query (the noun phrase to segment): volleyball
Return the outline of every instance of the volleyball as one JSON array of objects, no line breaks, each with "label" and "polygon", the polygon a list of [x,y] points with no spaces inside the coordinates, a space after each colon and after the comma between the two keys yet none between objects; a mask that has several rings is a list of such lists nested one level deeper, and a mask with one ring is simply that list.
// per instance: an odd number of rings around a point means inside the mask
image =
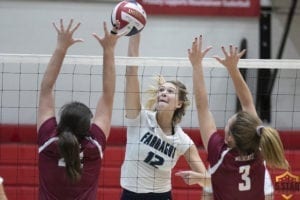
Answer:
[{"label": "volleyball", "polygon": [[116,24],[117,19],[120,22],[119,33],[123,34],[124,32],[125,36],[130,36],[138,33],[143,30],[146,24],[147,18],[146,12],[145,11],[141,5],[137,2],[133,0],[129,0],[125,1],[125,0],[116,5],[113,10],[111,14],[111,21],[112,25]]}]

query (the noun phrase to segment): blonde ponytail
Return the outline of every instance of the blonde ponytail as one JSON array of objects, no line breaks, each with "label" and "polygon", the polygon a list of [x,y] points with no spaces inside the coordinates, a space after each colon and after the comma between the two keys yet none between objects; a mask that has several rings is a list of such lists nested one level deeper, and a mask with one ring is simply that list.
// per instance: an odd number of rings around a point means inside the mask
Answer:
[{"label": "blonde ponytail", "polygon": [[289,168],[289,164],[285,157],[283,145],[281,141],[280,137],[277,131],[274,129],[270,127],[264,127],[259,131],[261,132],[260,137],[261,137],[260,142],[261,152],[263,157],[267,163],[267,165],[273,168],[276,168],[288,170]]}]

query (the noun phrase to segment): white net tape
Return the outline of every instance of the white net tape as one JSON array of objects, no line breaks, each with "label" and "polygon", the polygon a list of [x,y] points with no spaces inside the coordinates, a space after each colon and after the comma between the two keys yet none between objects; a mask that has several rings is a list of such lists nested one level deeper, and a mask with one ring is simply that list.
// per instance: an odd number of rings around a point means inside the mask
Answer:
[{"label": "white net tape", "polygon": [[[135,58],[129,57],[116,56],[116,65],[136,65],[145,67],[150,66],[171,67],[169,66],[182,67],[191,67],[190,63],[188,58],[162,57],[139,57]],[[294,59],[244,59],[239,61],[239,68],[256,68],[275,69],[279,68],[288,69],[300,69],[300,60]],[[0,63],[38,63],[43,64],[48,63],[51,55],[22,54],[0,54]],[[98,65],[102,63],[102,56],[88,56],[74,55],[70,55],[65,57],[64,64],[89,65]],[[215,68],[220,67],[224,68],[215,59],[211,58],[205,58],[202,64],[206,67],[213,67]]]}]

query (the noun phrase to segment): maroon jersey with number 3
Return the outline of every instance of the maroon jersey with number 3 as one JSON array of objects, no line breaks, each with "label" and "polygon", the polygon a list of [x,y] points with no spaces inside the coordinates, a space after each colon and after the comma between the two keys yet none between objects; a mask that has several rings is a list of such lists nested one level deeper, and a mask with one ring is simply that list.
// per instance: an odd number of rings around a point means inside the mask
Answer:
[{"label": "maroon jersey with number 3", "polygon": [[79,182],[73,183],[70,182],[66,174],[65,165],[64,161],[60,156],[57,144],[58,137],[56,129],[57,125],[56,119],[53,117],[44,122],[40,128],[38,134],[39,158],[39,200],[46,200],[92,200],[96,199],[98,184],[98,180],[102,156],[106,143],[106,138],[102,130],[96,125],[92,123],[90,130],[90,136],[80,141],[81,147],[81,151],[80,155],[82,166],[82,176]]},{"label": "maroon jersey with number 3", "polygon": [[252,154],[244,157],[240,157],[237,152],[233,149],[228,148],[224,141],[224,136],[216,132],[210,137],[208,145],[208,160],[210,164],[209,172],[211,173],[212,183],[214,198],[216,200],[263,200],[265,196],[264,197],[265,167],[264,162],[259,154]]}]

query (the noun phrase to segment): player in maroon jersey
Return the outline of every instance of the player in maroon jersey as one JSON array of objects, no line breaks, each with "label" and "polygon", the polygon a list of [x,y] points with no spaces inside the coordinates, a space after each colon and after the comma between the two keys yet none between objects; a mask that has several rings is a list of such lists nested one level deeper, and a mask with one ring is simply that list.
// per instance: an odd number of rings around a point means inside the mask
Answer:
[{"label": "player in maroon jersey", "polygon": [[[226,67],[234,85],[238,97],[241,103],[242,111],[235,114],[228,120],[225,129],[225,136],[217,132],[215,121],[209,109],[208,98],[205,85],[202,63],[202,59],[211,48],[209,47],[202,51],[202,35],[194,40],[192,47],[188,52],[189,59],[193,67],[193,82],[201,136],[205,147],[208,152],[208,160],[210,164],[209,171],[211,175],[214,200],[230,200],[237,199],[250,200],[257,199],[261,200],[265,198],[265,187],[264,189],[266,167],[264,161],[271,167],[284,169],[288,169],[289,165],[285,158],[283,146],[277,131],[271,127],[263,126],[257,114],[251,93],[246,83],[242,77],[237,66],[239,60],[246,50],[239,52],[237,48],[230,45],[228,53],[223,46],[222,48],[225,58],[215,56],[216,60]],[[192,179],[196,180],[200,177],[195,172],[182,172],[177,175],[182,176],[185,180]]]},{"label": "player in maroon jersey", "polygon": [[115,26],[110,34],[104,21],[104,37],[93,34],[103,48],[103,92],[97,104],[94,119],[90,109],[82,103],[78,102],[71,102],[61,107],[59,123],[55,116],[55,105],[53,88],[62,66],[63,61],[68,49],[74,44],[83,40],[73,38],[74,32],[79,28],[80,22],[73,26],[73,18],[66,27],[61,19],[59,25],[53,24],[57,32],[57,43],[56,48],[50,60],[42,80],[39,101],[37,124],[39,153],[39,200],[51,199],[78,200],[96,199],[98,184],[98,180],[102,156],[111,127],[111,122],[112,110],[115,88],[115,74],[114,51],[117,40],[120,36],[115,34],[117,30]]}]

